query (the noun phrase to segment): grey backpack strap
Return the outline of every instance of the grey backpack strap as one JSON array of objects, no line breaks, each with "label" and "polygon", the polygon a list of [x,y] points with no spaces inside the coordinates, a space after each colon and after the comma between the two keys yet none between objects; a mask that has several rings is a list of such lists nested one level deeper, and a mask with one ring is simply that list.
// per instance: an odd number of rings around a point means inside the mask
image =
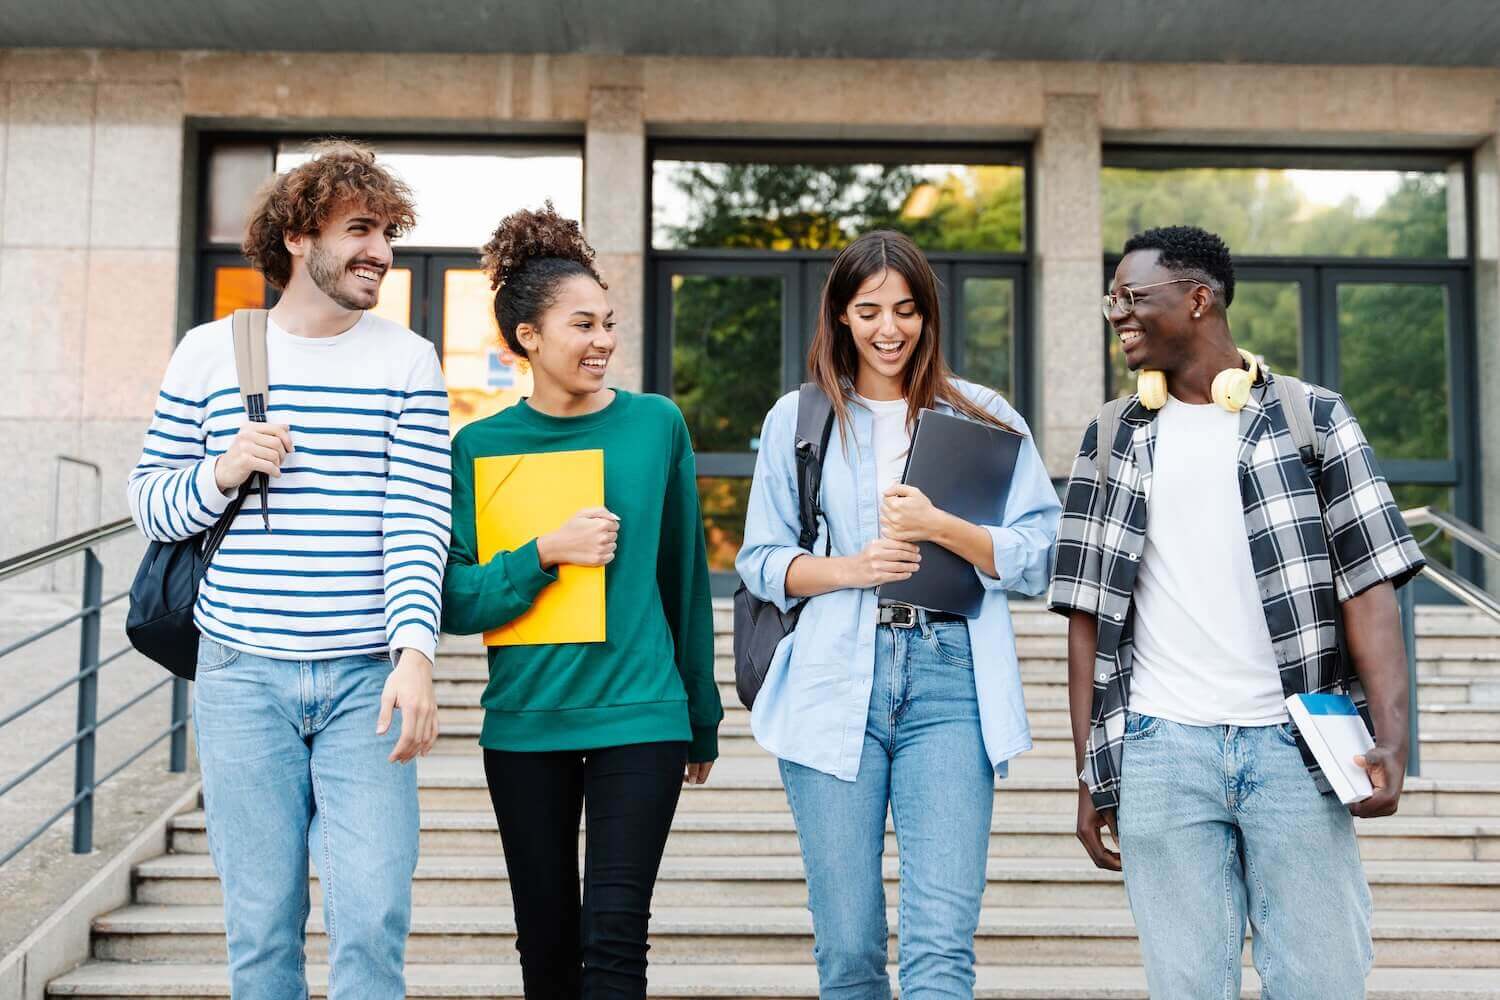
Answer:
[{"label": "grey backpack strap", "polygon": [[1133,397],[1123,396],[1106,401],[1097,417],[1096,452],[1096,476],[1102,496],[1107,486],[1109,463],[1123,414]]},{"label": "grey backpack strap", "polygon": [[1272,380],[1293,441],[1300,452],[1311,451],[1320,465],[1322,457],[1314,427],[1311,406],[1304,386],[1300,379],[1289,375],[1273,375]]},{"label": "grey backpack strap", "polygon": [[236,371],[241,396],[249,419],[258,422],[266,422],[266,399],[268,392],[267,333],[267,311],[262,309],[243,309],[234,311],[232,322]]},{"label": "grey backpack strap", "polygon": [[[233,346],[239,390],[248,419],[253,422],[267,422],[268,374],[267,331],[267,309],[243,309],[234,311],[232,319]],[[253,489],[258,489],[261,502],[261,515],[267,532],[271,530],[269,515],[269,484],[266,473],[256,472],[246,481],[241,491],[242,498]]]},{"label": "grey backpack strap", "polygon": [[811,552],[817,536],[817,519],[821,512],[819,504],[822,466],[830,438],[834,417],[833,403],[816,383],[803,383],[799,391],[797,425],[795,442],[800,520],[799,546]]}]

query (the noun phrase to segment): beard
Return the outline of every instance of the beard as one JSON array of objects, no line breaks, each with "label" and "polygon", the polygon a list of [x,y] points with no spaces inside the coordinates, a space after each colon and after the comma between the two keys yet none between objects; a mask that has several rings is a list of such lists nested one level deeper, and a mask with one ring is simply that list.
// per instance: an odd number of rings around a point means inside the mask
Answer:
[{"label": "beard", "polygon": [[348,272],[350,262],[341,261],[314,239],[307,261],[308,272],[317,288],[338,305],[353,312],[372,308],[375,302],[366,303],[351,293],[341,289],[340,282]]}]

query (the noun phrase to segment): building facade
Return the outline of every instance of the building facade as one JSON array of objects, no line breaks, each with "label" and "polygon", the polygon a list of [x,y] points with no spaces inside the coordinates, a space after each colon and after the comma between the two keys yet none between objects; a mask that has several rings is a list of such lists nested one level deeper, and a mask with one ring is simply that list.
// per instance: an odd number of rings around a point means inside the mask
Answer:
[{"label": "building facade", "polygon": [[[1081,434],[1104,397],[1125,385],[1115,370],[1098,300],[1125,234],[1142,227],[1190,221],[1225,231],[1240,263],[1241,292],[1230,325],[1274,366],[1338,388],[1353,400],[1404,503],[1437,503],[1480,525],[1500,525],[1500,69],[1405,66],[658,55],[448,54],[19,48],[0,51],[0,422],[9,453],[0,484],[0,553],[12,554],[124,513],[124,487],[175,340],[192,325],[271,296],[236,256],[237,222],[254,187],[324,134],[365,138],[415,174],[424,228],[400,245],[381,307],[435,341],[464,419],[515,399],[525,386],[491,337],[487,287],[476,277],[474,248],[504,211],[551,197],[562,211],[580,211],[619,320],[616,384],[677,396],[694,430],[715,567],[731,564],[759,420],[772,399],[799,381],[822,275],[839,242],[868,224],[894,224],[918,235],[944,279],[948,357],[965,374],[1005,389],[1030,421],[1054,477],[1065,476]],[[1319,179],[1353,185],[1325,202],[1284,202],[1315,191]]]}]

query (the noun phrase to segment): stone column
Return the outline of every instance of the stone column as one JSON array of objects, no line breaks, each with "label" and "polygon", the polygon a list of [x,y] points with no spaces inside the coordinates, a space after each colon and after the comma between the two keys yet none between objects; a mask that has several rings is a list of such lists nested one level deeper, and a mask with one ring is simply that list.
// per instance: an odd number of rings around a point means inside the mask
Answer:
[{"label": "stone column", "polygon": [[1045,98],[1044,122],[1036,148],[1033,166],[1035,291],[1035,381],[1040,391],[1032,422],[1051,476],[1067,476],[1083,432],[1103,400],[1103,326],[1097,303],[1101,292],[1102,262],[1100,186],[1101,151],[1098,102],[1096,95],[1050,94]]},{"label": "stone column", "polygon": [[644,263],[649,219],[647,191],[644,113],[642,89],[634,87],[594,87],[590,91],[584,162],[584,229],[596,252],[599,272],[609,286],[609,297],[618,325],[618,347],[611,365],[610,383],[637,392],[645,387]]},{"label": "stone column", "polygon": [[[1475,190],[1475,254],[1477,373],[1478,444],[1481,499],[1481,527],[1493,536],[1500,527],[1500,105],[1497,105],[1495,133],[1476,151],[1474,166]],[[1491,570],[1487,575],[1488,589],[1500,595],[1500,575]]]}]

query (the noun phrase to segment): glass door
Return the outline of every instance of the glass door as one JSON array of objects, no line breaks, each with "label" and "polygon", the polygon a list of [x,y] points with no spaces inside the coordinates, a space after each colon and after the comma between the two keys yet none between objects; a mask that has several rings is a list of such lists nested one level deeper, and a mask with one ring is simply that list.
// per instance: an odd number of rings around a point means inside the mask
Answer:
[{"label": "glass door", "polygon": [[493,296],[488,279],[475,258],[467,255],[432,255],[426,262],[426,281],[429,292],[422,332],[436,347],[443,366],[450,400],[450,430],[455,433],[467,424],[487,417],[515,403],[532,391],[531,375],[519,371],[519,358],[504,346],[493,312]]},{"label": "glass door", "polygon": [[683,411],[695,448],[709,560],[717,590],[732,590],[734,560],[740,548],[761,423],[767,411],[788,387],[801,383],[803,366],[801,336],[787,335],[802,326],[801,277],[795,261],[662,261],[655,270],[656,333],[652,363],[656,387],[672,396]]},{"label": "glass door", "polygon": [[[1473,488],[1463,481],[1461,456],[1473,454],[1473,420],[1462,417],[1472,412],[1463,314],[1465,303],[1461,277],[1451,272],[1384,272],[1373,269],[1328,269],[1323,276],[1323,322],[1334,334],[1323,341],[1326,384],[1339,390],[1355,413],[1401,508],[1427,505],[1452,512],[1471,522],[1478,520]],[[1474,580],[1481,566],[1468,549],[1454,550],[1446,536],[1425,547],[1426,553]]]}]

